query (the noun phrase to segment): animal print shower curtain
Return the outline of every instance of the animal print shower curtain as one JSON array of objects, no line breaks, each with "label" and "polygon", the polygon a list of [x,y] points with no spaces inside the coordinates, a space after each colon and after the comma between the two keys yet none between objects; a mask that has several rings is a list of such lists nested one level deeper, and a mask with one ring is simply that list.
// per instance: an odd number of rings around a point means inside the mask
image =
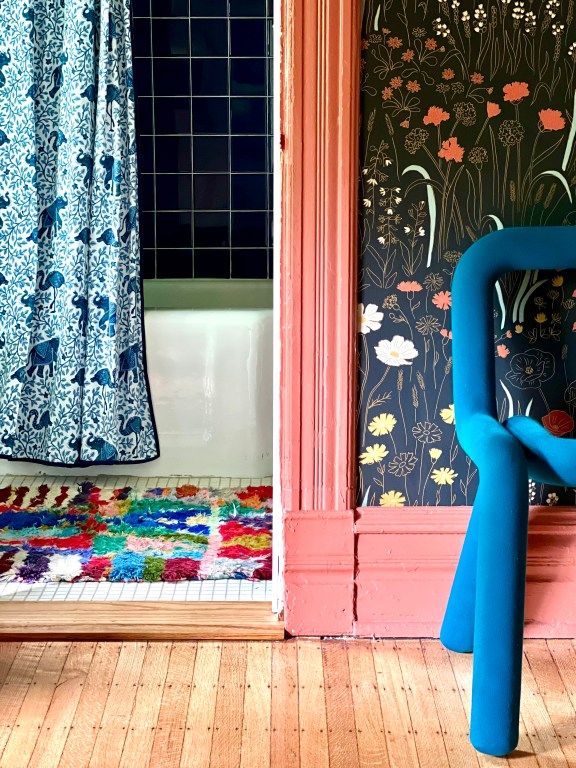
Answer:
[{"label": "animal print shower curtain", "polygon": [[136,153],[130,29],[129,0],[0,0],[0,456],[68,466],[148,461],[158,456],[158,445],[149,395],[143,342],[139,250]]}]

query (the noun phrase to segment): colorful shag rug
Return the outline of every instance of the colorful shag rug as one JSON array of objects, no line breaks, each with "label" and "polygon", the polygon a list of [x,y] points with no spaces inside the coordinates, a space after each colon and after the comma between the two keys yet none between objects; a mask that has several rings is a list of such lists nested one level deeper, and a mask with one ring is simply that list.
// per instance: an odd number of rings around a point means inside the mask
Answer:
[{"label": "colorful shag rug", "polygon": [[0,580],[32,583],[65,581],[172,582],[205,579],[238,579],[267,580],[271,577],[272,488],[267,486],[227,489],[213,489],[185,486],[137,491],[129,487],[104,490],[87,481],[73,487],[40,485],[36,488],[8,486],[0,489]]}]

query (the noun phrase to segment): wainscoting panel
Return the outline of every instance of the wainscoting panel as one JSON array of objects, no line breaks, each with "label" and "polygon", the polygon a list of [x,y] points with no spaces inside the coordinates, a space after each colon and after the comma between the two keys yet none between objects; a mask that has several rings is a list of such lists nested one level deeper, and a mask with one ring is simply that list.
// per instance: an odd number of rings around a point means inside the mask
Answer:
[{"label": "wainscoting panel", "polygon": [[[357,541],[356,552],[356,597],[354,634],[358,636],[403,637],[438,637],[443,614],[471,510],[467,507],[417,507],[411,508],[363,508],[358,510],[355,528]],[[525,636],[535,638],[567,638],[576,636],[576,509],[572,507],[536,508],[531,509],[528,552]]]}]

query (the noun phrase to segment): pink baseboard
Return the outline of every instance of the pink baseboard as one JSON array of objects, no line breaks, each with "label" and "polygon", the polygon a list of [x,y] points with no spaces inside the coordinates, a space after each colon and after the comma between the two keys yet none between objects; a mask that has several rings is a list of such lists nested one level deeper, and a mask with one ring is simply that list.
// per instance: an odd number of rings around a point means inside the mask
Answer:
[{"label": "pink baseboard", "polygon": [[[434,508],[399,509],[365,508],[358,510],[355,527],[356,539],[356,597],[354,634],[358,636],[409,637],[438,637],[442,617],[470,513],[470,508]],[[527,574],[526,617],[526,636],[542,638],[576,637],[576,508],[533,508],[530,522]]]}]

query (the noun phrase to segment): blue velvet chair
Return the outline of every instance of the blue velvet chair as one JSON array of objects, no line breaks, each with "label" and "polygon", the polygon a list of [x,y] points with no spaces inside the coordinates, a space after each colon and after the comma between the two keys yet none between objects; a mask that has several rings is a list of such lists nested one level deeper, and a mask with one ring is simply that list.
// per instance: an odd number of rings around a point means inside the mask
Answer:
[{"label": "blue velvet chair", "polygon": [[452,290],[453,371],[456,429],[460,444],[479,469],[479,487],[440,633],[441,641],[449,650],[474,653],[470,740],[478,751],[501,757],[514,750],[518,742],[522,660],[528,512],[528,478],[560,486],[576,486],[576,441],[550,435],[540,423],[525,416],[514,416],[501,425],[496,412],[493,301],[495,281],[504,273],[532,269],[562,269],[576,266],[576,231],[571,227],[506,228],[483,237],[466,251],[456,269]]}]

